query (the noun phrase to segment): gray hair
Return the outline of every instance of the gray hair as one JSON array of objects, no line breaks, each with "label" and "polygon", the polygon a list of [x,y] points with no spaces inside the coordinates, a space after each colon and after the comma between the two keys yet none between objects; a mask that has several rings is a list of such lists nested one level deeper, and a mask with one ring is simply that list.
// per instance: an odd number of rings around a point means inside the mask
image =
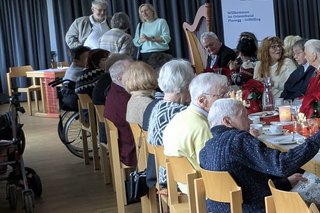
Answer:
[{"label": "gray hair", "polygon": [[208,121],[211,128],[218,125],[222,125],[223,123],[223,119],[226,117],[232,117],[236,116],[243,110],[243,106],[242,102],[239,101],[234,99],[228,98],[227,99],[223,98],[224,99],[219,99],[214,102],[210,109],[208,116]]},{"label": "gray hair", "polygon": [[206,39],[209,38],[213,38],[219,40],[218,36],[213,32],[205,32],[201,34],[200,42],[201,40],[201,42]]},{"label": "gray hair", "polygon": [[195,103],[200,96],[205,93],[210,93],[211,89],[213,89],[214,88],[217,92],[224,87],[228,87],[228,81],[226,76],[218,74],[212,73],[202,73],[195,77],[191,82],[189,86],[190,95],[191,97],[191,102],[195,104]]},{"label": "gray hair", "polygon": [[307,40],[305,39],[301,39],[297,41],[293,44],[293,48],[296,47],[294,48],[298,48],[304,51],[304,44],[305,44]]},{"label": "gray hair", "polygon": [[177,94],[188,88],[189,85],[191,81],[194,77],[194,73],[193,69],[191,65],[188,61],[180,59],[176,59],[178,60],[172,60],[164,64],[160,70],[158,81],[159,86],[161,90],[165,93],[173,93]]},{"label": "gray hair", "polygon": [[105,66],[105,71],[108,72],[111,66],[116,62],[120,60],[130,60],[131,62],[132,58],[126,54],[112,53],[111,53],[107,59]]},{"label": "gray hair", "polygon": [[91,5],[94,6],[98,5],[102,5],[106,7],[107,10],[108,4],[106,0],[93,0]]},{"label": "gray hair", "polygon": [[124,73],[127,69],[129,67],[131,60],[125,59],[123,60],[119,60],[114,63],[109,69],[110,76],[113,82],[119,85],[122,85],[121,79],[117,79],[120,77],[121,78]]},{"label": "gray hair", "polygon": [[124,31],[128,31],[127,30],[129,27],[129,18],[127,14],[123,12],[118,12],[114,14],[111,20],[111,22],[110,24],[111,28],[116,28],[120,29]]},{"label": "gray hair", "polygon": [[317,56],[320,56],[320,40],[315,39],[311,39],[307,41],[304,46],[306,51],[306,52],[311,53],[317,54]]}]

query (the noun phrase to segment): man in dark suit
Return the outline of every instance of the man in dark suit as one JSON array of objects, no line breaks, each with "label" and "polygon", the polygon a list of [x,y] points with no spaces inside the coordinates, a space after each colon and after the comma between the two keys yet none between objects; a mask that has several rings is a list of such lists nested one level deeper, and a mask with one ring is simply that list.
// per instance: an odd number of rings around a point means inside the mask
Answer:
[{"label": "man in dark suit", "polygon": [[230,61],[234,61],[236,58],[236,53],[230,48],[224,45],[219,39],[215,33],[211,32],[204,32],[201,36],[201,43],[208,53],[207,64],[205,71],[208,72],[214,72],[225,75],[229,78],[230,76],[230,71],[228,65]]},{"label": "man in dark suit", "polygon": [[307,63],[307,61],[305,57],[304,48],[304,44],[307,40],[298,40],[293,46],[293,48],[294,58],[299,65],[297,69],[290,75],[284,86],[284,90],[281,95],[280,97],[284,98],[285,100],[290,99],[292,100],[299,97],[304,96],[305,93],[307,89],[310,79],[311,78],[313,74],[315,69]]}]

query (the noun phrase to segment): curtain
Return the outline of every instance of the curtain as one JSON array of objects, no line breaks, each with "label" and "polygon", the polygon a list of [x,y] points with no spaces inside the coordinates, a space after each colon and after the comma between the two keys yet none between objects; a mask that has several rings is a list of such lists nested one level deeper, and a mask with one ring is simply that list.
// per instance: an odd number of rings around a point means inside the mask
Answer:
[{"label": "curtain", "polygon": [[[13,66],[32,65],[34,69],[40,69],[48,67],[49,62],[48,59],[48,55],[50,55],[50,46],[48,26],[46,1],[40,0],[0,0],[0,46],[1,44],[0,53],[0,89],[1,93],[7,93],[6,73],[9,67]],[[26,86],[26,78],[21,78],[16,85],[21,87]]]},{"label": "curtain", "polygon": [[57,51],[58,61],[68,61],[69,57],[68,48],[65,41],[65,35],[73,21],[77,18],[83,16],[87,16],[91,14],[91,0],[52,0],[55,26],[55,34],[57,47]]}]

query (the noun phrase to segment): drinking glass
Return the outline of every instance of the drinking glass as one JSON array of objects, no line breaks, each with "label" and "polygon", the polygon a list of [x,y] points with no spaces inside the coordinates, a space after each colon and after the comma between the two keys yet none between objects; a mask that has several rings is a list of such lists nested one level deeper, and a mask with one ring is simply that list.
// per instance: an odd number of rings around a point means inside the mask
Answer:
[{"label": "drinking glass", "polygon": [[58,62],[57,64],[57,68],[60,69],[64,68],[63,67],[63,66],[62,62]]}]

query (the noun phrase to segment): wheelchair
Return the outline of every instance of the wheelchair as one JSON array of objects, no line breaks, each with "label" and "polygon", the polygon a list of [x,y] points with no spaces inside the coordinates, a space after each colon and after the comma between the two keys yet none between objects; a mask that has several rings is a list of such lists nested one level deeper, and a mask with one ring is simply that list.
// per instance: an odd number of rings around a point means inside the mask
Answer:
[{"label": "wheelchair", "polygon": [[25,137],[22,128],[23,125],[19,123],[18,112],[23,113],[25,112],[23,108],[20,104],[16,90],[13,90],[12,96],[10,99],[10,111],[4,115],[7,119],[2,119],[0,135],[0,181],[7,181],[6,186],[6,197],[9,202],[10,209],[14,210],[17,208],[18,194],[21,188],[22,195],[23,207],[26,213],[32,213],[34,209],[34,197],[40,197],[42,193],[42,184],[40,178],[33,169],[24,166],[23,155],[25,144]]},{"label": "wheelchair", "polygon": [[[81,125],[79,117],[78,107],[70,107],[70,105],[65,104],[63,100],[64,93],[66,89],[73,89],[74,91],[74,86],[68,86],[72,82],[69,80],[63,80],[62,78],[58,78],[47,85],[57,88],[57,96],[59,103],[59,120],[57,128],[58,134],[61,141],[72,154],[78,157],[83,158],[83,147],[82,138]],[[92,160],[93,157],[91,135],[87,136],[89,156]]]}]

